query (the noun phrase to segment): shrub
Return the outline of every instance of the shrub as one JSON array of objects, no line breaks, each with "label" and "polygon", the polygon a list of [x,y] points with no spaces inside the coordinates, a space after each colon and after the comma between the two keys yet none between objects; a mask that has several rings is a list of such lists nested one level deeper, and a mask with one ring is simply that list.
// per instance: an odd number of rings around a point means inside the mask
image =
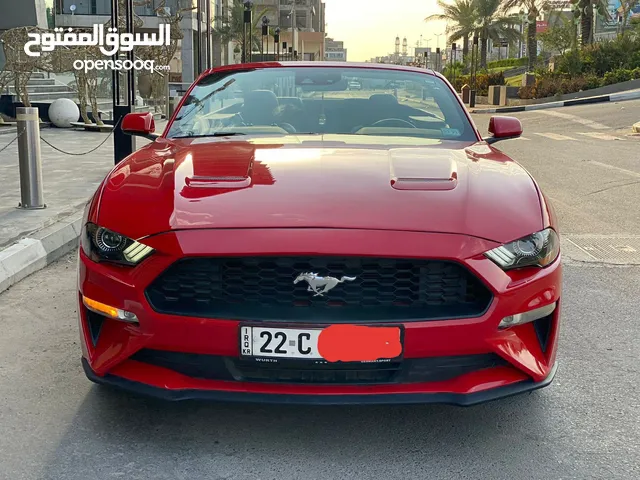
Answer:
[{"label": "shrub", "polygon": [[533,86],[521,86],[518,92],[518,95],[520,99],[531,99],[536,98],[535,95],[536,91],[535,90],[535,85],[531,85]]},{"label": "shrub", "polygon": [[609,72],[606,72],[604,76],[603,85],[610,85],[631,80],[634,79],[634,71],[627,69],[617,69]]},{"label": "shrub", "polygon": [[609,40],[586,46],[579,50],[572,50],[556,58],[556,72],[568,74],[573,76],[583,74],[604,77],[606,73],[620,69],[633,70],[640,67],[640,35],[633,37],[618,38],[614,40]]},{"label": "shrub", "polygon": [[513,67],[526,66],[528,63],[528,58],[511,58],[500,60],[488,62],[487,66],[490,70],[492,68],[505,67]]},{"label": "shrub", "polygon": [[562,93],[562,77],[555,75],[549,75],[542,77],[537,77],[535,85],[535,92],[536,98],[543,98],[550,97],[554,96],[559,93]]},{"label": "shrub", "polygon": [[585,78],[585,85],[584,89],[587,90],[597,88],[603,86],[603,82],[602,79],[595,75],[587,75],[583,78]]},{"label": "shrub", "polygon": [[[477,78],[477,94],[483,96],[488,95],[488,87],[495,85],[505,85],[506,83],[504,76],[502,72],[496,73],[478,73]],[[460,91],[465,84],[472,86],[470,75],[464,75],[456,78],[454,86],[457,91]]]},{"label": "shrub", "polygon": [[555,65],[555,71],[559,73],[565,73],[571,75],[578,75],[582,73],[584,65],[581,58],[581,54],[579,50],[574,50],[557,57]]}]

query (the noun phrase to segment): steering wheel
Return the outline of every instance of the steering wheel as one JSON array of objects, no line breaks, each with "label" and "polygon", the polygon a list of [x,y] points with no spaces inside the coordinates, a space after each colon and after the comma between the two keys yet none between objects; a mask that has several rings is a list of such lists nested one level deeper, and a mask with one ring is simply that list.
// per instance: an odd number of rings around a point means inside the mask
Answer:
[{"label": "steering wheel", "polygon": [[383,124],[395,124],[393,125],[389,125],[392,126],[396,125],[394,126],[404,127],[408,126],[412,128],[417,128],[416,126],[408,121],[396,118],[390,118],[386,119],[383,119],[376,122],[371,125],[373,127],[377,126],[381,126]]},{"label": "steering wheel", "polygon": [[283,129],[289,133],[297,133],[297,131],[294,126],[288,123],[280,123],[276,125]]}]

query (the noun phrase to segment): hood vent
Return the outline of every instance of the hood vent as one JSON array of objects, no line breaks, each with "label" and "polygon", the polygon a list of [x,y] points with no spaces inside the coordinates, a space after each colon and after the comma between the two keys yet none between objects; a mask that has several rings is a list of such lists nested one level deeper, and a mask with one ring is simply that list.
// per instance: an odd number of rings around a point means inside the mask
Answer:
[{"label": "hood vent", "polygon": [[185,179],[186,187],[197,188],[245,188],[251,186],[251,177],[239,177],[235,176],[225,177],[215,177],[193,176]]},{"label": "hood vent", "polygon": [[457,187],[458,181],[457,163],[454,158],[447,156],[440,156],[426,155],[424,151],[408,151],[402,152],[390,152],[390,185],[396,190],[441,191],[452,190]]}]

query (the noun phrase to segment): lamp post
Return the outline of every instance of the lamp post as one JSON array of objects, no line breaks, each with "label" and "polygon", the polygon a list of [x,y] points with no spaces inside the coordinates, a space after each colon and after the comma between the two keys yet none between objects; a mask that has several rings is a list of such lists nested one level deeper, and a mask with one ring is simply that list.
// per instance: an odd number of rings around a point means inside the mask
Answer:
[{"label": "lamp post", "polygon": [[274,35],[274,45],[276,49],[275,53],[276,57],[276,61],[280,61],[280,34],[281,30],[278,26],[275,30]]},{"label": "lamp post", "polygon": [[437,42],[437,48],[439,48],[439,38],[443,35],[445,34],[443,33],[439,34],[434,34],[435,38],[436,36]]},{"label": "lamp post", "polygon": [[457,49],[457,45],[456,43],[452,43],[452,62],[450,63],[450,67],[452,78],[452,83],[455,89],[456,69],[456,63]]},{"label": "lamp post", "polygon": [[253,4],[250,0],[244,2],[243,32],[243,49],[241,62],[246,63],[251,61],[252,27],[251,29],[252,21],[252,10]]},{"label": "lamp post", "polygon": [[206,29],[206,60],[205,64],[207,69],[210,69],[212,66],[212,31],[211,4],[211,0],[205,0],[205,15],[207,24]]},{"label": "lamp post", "polygon": [[268,30],[270,21],[269,21],[268,17],[264,16],[263,15],[262,22],[262,61],[265,61],[265,39],[266,37],[267,47],[267,51],[268,49]]},{"label": "lamp post", "polygon": [[196,77],[202,73],[202,58],[203,54],[202,49],[203,44],[202,37],[202,13],[201,9],[202,5],[202,0],[197,0],[196,10],[197,30],[197,39],[198,37],[197,46],[197,61],[196,63],[197,73]]},{"label": "lamp post", "polygon": [[469,104],[471,108],[475,107],[476,94],[477,80],[477,74],[478,46],[478,36],[474,35],[473,39],[472,60],[472,65],[471,82],[472,84],[470,93]]},{"label": "lamp post", "polygon": [[[125,115],[133,112],[135,108],[136,77],[134,68],[124,72],[112,69],[112,93],[114,126],[122,121]],[[133,0],[125,0],[124,5],[124,12],[120,12],[120,3],[114,0],[111,5],[111,26],[120,32],[129,34],[133,37],[134,29],[134,9]],[[135,137],[125,134],[121,128],[114,128],[113,134],[114,148],[114,163],[117,164],[135,151],[136,147]],[[116,52],[113,56],[113,61],[125,59],[133,63],[135,59],[133,50],[120,54]],[[120,21],[122,13],[125,19],[124,26]]]}]

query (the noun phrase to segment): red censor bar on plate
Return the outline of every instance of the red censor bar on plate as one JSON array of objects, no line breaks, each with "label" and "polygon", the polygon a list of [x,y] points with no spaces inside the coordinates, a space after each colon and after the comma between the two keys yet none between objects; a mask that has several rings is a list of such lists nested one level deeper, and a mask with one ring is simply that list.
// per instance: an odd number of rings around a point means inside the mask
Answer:
[{"label": "red censor bar on plate", "polygon": [[396,327],[373,327],[349,325],[333,325],[324,329],[320,334],[318,340],[318,350],[320,355],[329,362],[350,362],[373,361],[397,358],[402,354],[402,348],[400,336],[400,329]]}]

